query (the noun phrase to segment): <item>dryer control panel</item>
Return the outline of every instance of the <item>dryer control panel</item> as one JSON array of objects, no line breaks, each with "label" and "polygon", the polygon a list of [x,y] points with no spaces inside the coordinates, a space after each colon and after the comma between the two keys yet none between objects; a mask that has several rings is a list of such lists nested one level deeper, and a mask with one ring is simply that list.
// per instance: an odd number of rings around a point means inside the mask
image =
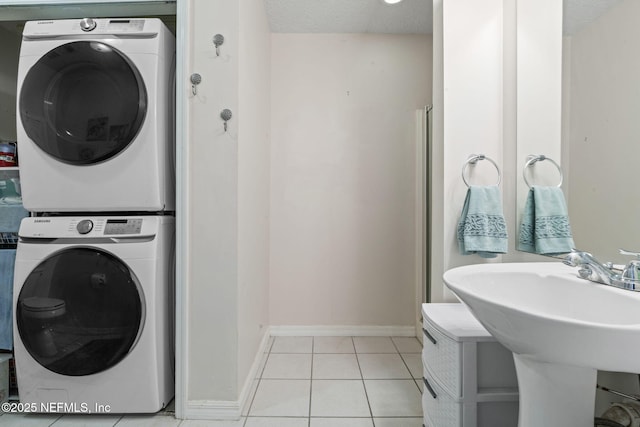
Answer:
[{"label": "dryer control panel", "polygon": [[124,238],[128,237],[137,238],[152,237],[158,233],[162,223],[175,221],[172,217],[147,216],[141,217],[79,217],[28,217],[22,221],[19,232],[19,237],[26,238],[50,239],[63,238]]},{"label": "dryer control panel", "polygon": [[128,19],[118,18],[114,19],[98,18],[84,18],[82,19],[50,20],[28,21],[25,25],[23,32],[23,39],[33,39],[55,37],[78,35],[104,35],[125,36],[129,34],[133,34],[138,37],[142,36],[153,37],[157,35],[161,30],[162,22],[156,18],[142,18]]},{"label": "dryer control panel", "polygon": [[107,219],[104,231],[104,235],[121,235],[125,234],[129,235],[134,234],[140,234],[142,226],[142,219]]}]

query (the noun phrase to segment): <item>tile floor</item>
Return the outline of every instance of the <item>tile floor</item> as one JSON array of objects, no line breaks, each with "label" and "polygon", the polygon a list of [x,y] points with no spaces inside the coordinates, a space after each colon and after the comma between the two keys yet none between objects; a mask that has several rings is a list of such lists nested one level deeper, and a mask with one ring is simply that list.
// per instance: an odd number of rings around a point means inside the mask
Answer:
[{"label": "tile floor", "polygon": [[5,414],[0,417],[0,426],[38,427],[45,426],[65,427],[69,426],[126,427],[136,426],[161,427],[383,427],[422,427],[421,388],[422,365],[420,356],[421,346],[417,339],[404,337],[276,337],[271,339],[255,380],[246,406],[239,421],[214,421],[176,420],[170,412],[149,416],[79,416],[23,415]]}]

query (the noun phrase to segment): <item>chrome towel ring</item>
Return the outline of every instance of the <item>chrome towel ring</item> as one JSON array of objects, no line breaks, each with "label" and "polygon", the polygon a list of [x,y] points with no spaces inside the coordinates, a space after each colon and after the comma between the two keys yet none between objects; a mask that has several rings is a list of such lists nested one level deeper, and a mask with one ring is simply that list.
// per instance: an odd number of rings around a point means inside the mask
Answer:
[{"label": "chrome towel ring", "polygon": [[500,185],[502,176],[501,177],[501,172],[498,166],[495,161],[488,157],[483,154],[471,154],[465,163],[462,169],[462,178],[467,187],[471,187],[465,176],[466,169],[470,165],[475,165],[478,161],[483,160],[487,160],[494,165],[497,171],[498,175],[498,182],[494,185]]},{"label": "chrome towel ring", "polygon": [[528,180],[526,174],[526,169],[531,166],[532,166],[539,161],[544,161],[546,160],[552,163],[557,168],[560,177],[560,181],[557,187],[561,187],[563,183],[563,173],[561,168],[559,164],[552,159],[543,155],[528,155],[523,171],[523,177],[528,187],[531,188],[532,186]]}]

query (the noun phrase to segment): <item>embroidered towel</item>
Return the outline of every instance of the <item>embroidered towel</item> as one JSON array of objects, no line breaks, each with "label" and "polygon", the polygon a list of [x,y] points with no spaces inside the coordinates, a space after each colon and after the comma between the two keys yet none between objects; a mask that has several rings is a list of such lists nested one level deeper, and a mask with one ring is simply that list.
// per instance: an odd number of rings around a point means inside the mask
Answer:
[{"label": "embroidered towel", "polygon": [[16,250],[10,249],[6,250],[0,250],[0,349],[5,350],[13,350],[13,344],[12,327],[13,323],[12,319],[13,289],[14,266]]},{"label": "embroidered towel", "polygon": [[562,191],[559,187],[533,186],[530,191],[526,201],[521,223],[517,249],[523,251],[549,255],[566,253],[570,252],[575,246],[572,236],[565,199]]},{"label": "embroidered towel", "polygon": [[24,209],[21,203],[19,204],[4,204],[4,198],[0,198],[0,232],[17,232],[19,228],[22,219],[28,216],[29,212]]},{"label": "embroidered towel", "polygon": [[506,223],[504,218],[500,191],[497,185],[491,186],[470,186],[467,192],[461,216],[458,224],[457,235],[460,253],[464,255],[477,254],[484,258],[495,258],[498,254],[507,252],[507,238]]}]

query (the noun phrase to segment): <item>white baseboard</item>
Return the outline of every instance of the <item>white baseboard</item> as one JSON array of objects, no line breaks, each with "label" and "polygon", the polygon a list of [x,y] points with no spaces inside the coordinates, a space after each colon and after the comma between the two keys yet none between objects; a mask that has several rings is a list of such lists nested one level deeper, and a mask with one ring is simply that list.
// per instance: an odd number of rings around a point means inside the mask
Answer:
[{"label": "white baseboard", "polygon": [[186,407],[184,414],[184,419],[201,420],[239,420],[242,414],[243,409],[251,397],[250,395],[252,388],[263,358],[269,343],[270,334],[268,330],[264,335],[247,377],[245,381],[237,401],[212,401],[208,400],[188,401]]},{"label": "white baseboard", "polygon": [[241,416],[241,407],[239,401],[217,401],[204,400],[200,401],[188,401],[184,413],[184,419],[193,420],[238,420]]},{"label": "white baseboard", "polygon": [[416,330],[415,326],[375,326],[377,325],[365,326],[342,325],[336,326],[303,326],[281,325],[279,326],[271,326],[270,330],[271,336],[399,336],[412,337],[416,336]]}]

